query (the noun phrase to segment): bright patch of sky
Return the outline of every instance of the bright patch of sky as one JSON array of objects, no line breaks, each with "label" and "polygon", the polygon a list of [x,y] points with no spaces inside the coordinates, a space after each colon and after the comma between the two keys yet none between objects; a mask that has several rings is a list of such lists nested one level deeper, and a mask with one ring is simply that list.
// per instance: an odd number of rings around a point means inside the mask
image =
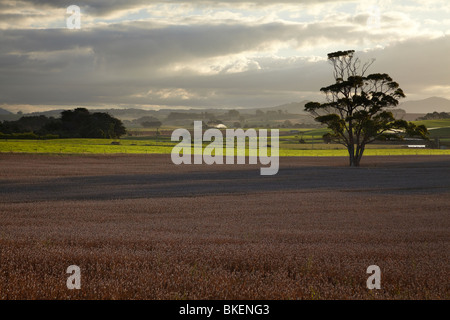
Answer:
[{"label": "bright patch of sky", "polygon": [[[321,23],[331,26],[344,26],[353,23],[359,23],[361,28],[368,33],[391,33],[391,37],[377,37],[375,41],[362,41],[352,48],[362,50],[386,46],[393,41],[402,40],[419,35],[435,37],[442,36],[450,33],[450,6],[447,1],[401,1],[379,0],[373,1],[327,2],[314,4],[273,4],[261,5],[244,3],[239,5],[234,2],[227,4],[163,3],[147,5],[139,9],[134,8],[116,12],[113,16],[95,17],[84,16],[86,27],[94,28],[99,25],[123,23],[134,21],[145,21],[161,25],[229,24],[238,23],[253,24],[274,23],[295,24],[301,26],[306,26],[311,23]],[[283,45],[265,52],[252,53],[251,56],[261,56],[269,53],[284,57],[293,56],[323,56],[327,52],[335,47],[335,43],[316,43],[313,47],[307,48],[303,45],[300,49],[292,42],[288,42]],[[65,27],[60,23],[53,23],[51,27]],[[398,35],[393,38],[392,34]]]},{"label": "bright patch of sky", "polygon": [[343,0],[223,1],[201,0],[197,1],[93,0],[69,1],[81,8],[81,30],[66,30],[67,2],[48,0],[3,0],[0,5],[0,104],[34,104],[40,106],[55,104],[98,105],[173,106],[200,107],[210,105],[229,107],[239,106],[246,107],[277,105],[305,98],[318,99],[321,95],[318,89],[330,81],[330,69],[326,61],[327,53],[340,50],[355,49],[365,59],[377,58],[374,70],[389,73],[400,83],[408,96],[426,97],[432,94],[449,98],[450,42],[450,0],[377,0],[361,1]]}]

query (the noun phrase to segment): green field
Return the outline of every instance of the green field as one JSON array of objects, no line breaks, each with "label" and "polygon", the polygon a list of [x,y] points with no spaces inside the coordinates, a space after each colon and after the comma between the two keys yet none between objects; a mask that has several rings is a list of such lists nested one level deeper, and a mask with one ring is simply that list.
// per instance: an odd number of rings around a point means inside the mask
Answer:
[{"label": "green field", "polygon": [[[173,128],[161,128],[163,134],[156,138],[155,130],[142,132],[148,136],[128,136],[119,140],[101,139],[60,139],[38,140],[22,140],[16,139],[0,140],[0,153],[26,153],[49,154],[169,154],[178,142],[172,142],[170,135]],[[297,129],[288,129],[284,128],[279,131],[280,148],[279,152],[280,156],[347,156],[347,150],[341,145],[324,143],[322,137],[329,130],[325,128],[313,129],[309,128]],[[368,144],[364,155],[450,155],[450,150],[411,148],[403,148],[395,144]],[[450,119],[434,120],[416,121],[415,124],[425,124],[429,129],[431,139],[439,138],[441,145],[450,145]],[[206,142],[202,146],[206,147],[210,143]]]},{"label": "green field", "polygon": [[430,120],[412,121],[417,125],[425,125],[428,129],[439,128],[450,127],[450,119],[441,119],[439,120]]},{"label": "green field", "polygon": [[120,139],[120,145],[111,145],[118,140],[102,139],[56,139],[52,140],[0,140],[0,152],[32,153],[57,154],[97,154],[132,153],[140,154],[153,153],[157,153],[161,154],[170,153],[174,145],[172,142],[168,143],[163,141],[147,140],[138,139],[134,140]]},{"label": "green field", "polygon": [[[139,139],[126,138],[120,140],[120,145],[111,145],[115,140],[103,139],[65,139],[43,140],[0,140],[0,152],[5,153],[27,153],[50,154],[169,154],[177,143],[166,137],[156,140],[155,138]],[[341,146],[330,144],[297,144],[287,141],[280,141],[280,156],[347,156],[347,150]],[[407,149],[391,147],[389,148],[380,148],[376,145],[372,145],[365,151],[365,155],[450,155],[450,150],[424,149]],[[204,143],[204,148],[209,143]]]},{"label": "green field", "polygon": [[438,139],[441,146],[445,146],[450,147],[450,119],[441,119],[439,120],[429,120],[415,121],[414,123],[418,125],[424,125],[428,128],[430,135],[429,134],[430,139]]}]

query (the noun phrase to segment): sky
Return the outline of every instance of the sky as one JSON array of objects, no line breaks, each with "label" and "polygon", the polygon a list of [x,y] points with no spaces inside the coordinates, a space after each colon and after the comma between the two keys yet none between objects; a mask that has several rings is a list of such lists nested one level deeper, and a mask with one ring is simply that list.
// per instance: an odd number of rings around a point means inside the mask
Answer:
[{"label": "sky", "polygon": [[[404,1],[385,0],[361,1],[342,0],[228,1],[194,0],[151,1],[133,0],[78,0],[62,1],[42,0],[34,1],[0,0],[0,107],[15,112],[19,111],[27,112],[69,108],[81,106],[89,108],[260,108],[307,100],[323,101],[320,88],[333,83],[332,68],[326,59],[328,52],[353,49],[361,60],[376,60],[368,71],[387,73],[398,82],[410,101],[435,96],[450,98],[450,0]],[[68,23],[74,16],[66,10],[71,5],[79,6],[81,12],[79,29],[68,29]]]}]

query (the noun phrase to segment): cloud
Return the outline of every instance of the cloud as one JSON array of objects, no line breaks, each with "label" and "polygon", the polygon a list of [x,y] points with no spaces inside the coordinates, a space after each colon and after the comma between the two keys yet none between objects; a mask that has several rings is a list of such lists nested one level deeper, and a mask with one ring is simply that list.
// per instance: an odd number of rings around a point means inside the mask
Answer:
[{"label": "cloud", "polygon": [[[424,37],[418,37],[388,46],[382,49],[375,50],[367,53],[362,56],[371,56],[377,59],[372,68],[375,72],[385,72],[390,74],[395,80],[399,82],[407,95],[417,96],[422,95],[426,95],[430,88],[444,88],[448,85],[450,78],[448,71],[450,68],[450,60],[447,53],[450,52],[450,36],[442,36],[431,39]],[[448,93],[448,89],[442,91],[443,94]],[[437,90],[433,91],[437,94]]]},{"label": "cloud", "polygon": [[[83,1],[84,16],[81,30],[68,30],[64,28],[66,2],[44,0],[40,1],[5,1],[0,4],[0,38],[0,102],[12,105],[151,105],[197,107],[246,107],[269,106],[306,99],[320,99],[319,88],[332,82],[330,66],[325,60],[326,53],[339,50],[357,49],[363,59],[376,58],[373,70],[391,74],[409,95],[448,94],[449,75],[444,71],[449,70],[449,41],[441,29],[449,24],[443,19],[441,25],[431,22],[438,19],[421,19],[418,6],[401,11],[397,2],[384,1],[374,2],[379,8],[379,25],[375,27],[367,22],[375,12],[353,1],[281,1],[229,1],[225,2],[209,1]],[[436,12],[437,2],[427,7],[427,12]]]},{"label": "cloud", "polygon": [[[140,90],[148,91],[153,86],[159,87],[163,83],[172,87],[171,82],[183,79],[188,82],[174,85],[178,88],[190,87],[192,83],[202,83],[205,74],[215,75],[242,73],[245,79],[248,73],[253,76],[256,71],[264,72],[256,56],[262,52],[269,52],[286,42],[293,40],[298,47],[321,41],[330,41],[339,34],[339,29],[324,31],[326,25],[310,26],[273,23],[256,25],[250,24],[224,24],[163,27],[145,22],[133,22],[77,31],[61,29],[35,30],[0,30],[0,37],[0,71],[0,79],[3,84],[0,90],[4,102],[13,103],[20,95],[21,103],[51,104],[77,101],[88,103],[90,98],[97,102],[104,100],[111,103],[118,100],[117,92],[123,92],[125,97],[133,96],[133,91]],[[280,67],[280,60],[265,58],[263,65],[267,70],[283,80],[277,72]],[[180,103],[171,101],[171,96],[167,96],[166,103]],[[287,65],[293,59],[286,59],[283,65]],[[254,84],[248,83],[247,88],[252,88]],[[80,96],[88,101],[80,101]],[[227,85],[221,80],[223,88]],[[280,87],[278,82],[272,86]],[[118,91],[115,86],[122,88]]]}]

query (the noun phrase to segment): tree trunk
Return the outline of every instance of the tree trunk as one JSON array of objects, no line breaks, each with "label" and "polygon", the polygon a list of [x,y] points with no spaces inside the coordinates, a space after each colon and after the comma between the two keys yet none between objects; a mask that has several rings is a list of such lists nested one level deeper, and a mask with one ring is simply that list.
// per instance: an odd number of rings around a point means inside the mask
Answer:
[{"label": "tree trunk", "polygon": [[359,151],[357,155],[358,161],[357,159],[358,165],[359,167],[359,164],[363,155],[365,149],[365,145],[361,145],[359,149]]},{"label": "tree trunk", "polygon": [[353,125],[352,120],[349,120],[348,131],[349,135],[348,139],[349,143],[348,146],[347,146],[350,158],[350,164],[348,164],[352,167],[356,167],[359,166],[359,162],[357,159],[357,153],[355,153],[355,149],[353,131]]},{"label": "tree trunk", "polygon": [[355,153],[355,149],[354,145],[351,145],[347,147],[349,155],[349,166],[352,167],[359,167],[360,163],[360,162],[364,148],[357,147],[356,151]]},{"label": "tree trunk", "polygon": [[363,155],[365,149],[365,145],[360,145],[362,146],[357,146],[356,151],[354,146],[348,146],[349,157],[350,163],[348,164],[352,167],[358,167],[360,166],[360,162]]},{"label": "tree trunk", "polygon": [[350,145],[346,148],[348,149],[349,157],[349,166],[351,167],[355,167],[359,165],[359,163],[355,154],[354,145]]}]

